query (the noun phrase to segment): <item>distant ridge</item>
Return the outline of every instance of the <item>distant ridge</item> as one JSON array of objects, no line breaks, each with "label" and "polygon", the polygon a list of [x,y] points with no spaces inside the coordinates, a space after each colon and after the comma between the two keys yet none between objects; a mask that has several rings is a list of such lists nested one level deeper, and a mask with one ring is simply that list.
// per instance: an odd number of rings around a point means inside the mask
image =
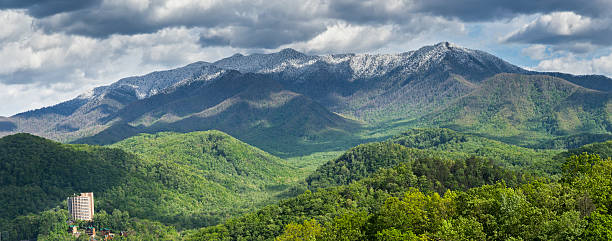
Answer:
[{"label": "distant ridge", "polygon": [[[483,51],[467,49],[444,41],[412,51],[395,54],[339,54],[320,56],[305,54],[290,48],[269,54],[234,55],[212,63],[198,62],[172,70],[154,72],[143,76],[124,78],[108,86],[99,87],[72,100],[38,110],[21,113],[0,122],[0,135],[22,132],[32,133],[57,140],[104,144],[111,143],[142,132],[175,131],[186,132],[213,129],[220,129],[250,143],[275,153],[291,153],[304,148],[314,151],[340,145],[346,147],[363,142],[372,133],[396,134],[407,128],[423,126],[443,127],[472,132],[510,143],[533,146],[539,143],[574,135],[612,134],[611,101],[612,79],[596,75],[577,76],[568,74],[528,71]],[[502,95],[496,89],[509,87],[508,83],[519,84],[525,95]],[[520,106],[538,104],[525,112]],[[359,124],[367,129],[359,131]]]}]

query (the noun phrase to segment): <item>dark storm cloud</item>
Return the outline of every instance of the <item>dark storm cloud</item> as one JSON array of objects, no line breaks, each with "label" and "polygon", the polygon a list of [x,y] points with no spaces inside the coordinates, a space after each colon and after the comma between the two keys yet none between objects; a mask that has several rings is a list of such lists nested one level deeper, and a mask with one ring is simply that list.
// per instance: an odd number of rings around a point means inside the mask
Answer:
[{"label": "dark storm cloud", "polygon": [[102,0],[76,0],[78,1],[70,0],[0,0],[0,9],[26,9],[29,14],[34,17],[40,18],[50,16],[59,13],[67,12],[71,12],[77,10],[97,6]]},{"label": "dark storm cloud", "polygon": [[[40,18],[35,21],[36,26],[48,32],[62,32],[99,38],[105,38],[113,34],[134,35],[132,34],[151,33],[169,27],[199,27],[204,30],[200,41],[203,46],[229,46],[247,48],[275,48],[281,45],[310,39],[326,29],[319,19],[311,16],[291,12],[290,4],[283,8],[271,4],[264,6],[260,3],[245,2],[240,4],[222,3],[211,4],[205,8],[189,7],[174,10],[167,13],[159,13],[165,10],[160,3],[154,1],[147,8],[137,10],[122,6],[111,6],[104,4],[94,8],[85,8],[52,16]],[[192,2],[197,5],[198,0]]]},{"label": "dark storm cloud", "polygon": [[422,14],[462,20],[468,22],[478,22],[512,18],[522,14],[550,13],[560,11],[572,11],[582,15],[596,17],[607,16],[612,9],[612,1],[606,0],[590,0],[586,1],[566,0],[418,0],[408,1],[360,0],[335,0],[330,2],[330,13],[339,18],[357,22],[401,22],[413,14]]},{"label": "dark storm cloud", "polygon": [[606,0],[588,0],[584,1],[568,0],[463,0],[459,1],[437,0],[416,0],[414,6],[414,11],[429,13],[440,16],[460,19],[464,21],[487,21],[514,17],[521,14],[525,14],[548,13],[562,11],[572,11],[579,14],[593,17],[606,16],[612,9],[612,1]]},{"label": "dark storm cloud", "polygon": [[[526,14],[546,14],[563,11],[571,11],[577,14],[597,19],[607,16],[612,9],[612,0],[591,0],[587,1],[565,0],[399,0],[333,0],[311,1],[286,0],[276,1],[222,1],[207,3],[194,0],[183,1],[187,4],[184,8],[169,9],[165,1],[153,0],[142,8],[130,8],[131,1],[73,0],[0,0],[0,9],[26,9],[29,14],[37,19],[34,24],[47,32],[62,32],[100,38],[105,38],[113,34],[129,35],[154,32],[169,27],[199,27],[204,30],[199,42],[204,46],[227,46],[247,48],[276,48],[284,44],[309,40],[325,31],[325,21],[342,21],[349,24],[366,25],[397,24],[400,30],[411,34],[424,26],[411,25],[415,20],[425,17],[436,17],[464,22],[486,22],[511,18]],[[542,31],[538,32],[534,30],[509,38],[507,42],[518,42],[555,44],[562,41],[582,41],[586,39],[595,44],[610,44],[604,37],[610,39],[607,34],[600,38],[588,32],[567,36],[558,36]]]},{"label": "dark storm cloud", "polygon": [[534,44],[544,44],[556,46],[557,49],[566,49],[569,51],[577,53],[583,53],[593,49],[593,45],[604,46],[612,45],[612,18],[592,18],[571,12],[557,12],[551,14],[543,15],[520,29],[510,34],[503,39],[504,42],[510,42]]},{"label": "dark storm cloud", "polygon": [[272,49],[282,45],[310,39],[314,37],[325,30],[325,26],[316,24],[310,25],[305,25],[302,23],[289,24],[285,23],[273,25],[269,27],[253,27],[255,28],[240,26],[227,28],[216,31],[212,30],[202,34],[199,41],[202,46],[226,46],[248,48],[265,48]]}]

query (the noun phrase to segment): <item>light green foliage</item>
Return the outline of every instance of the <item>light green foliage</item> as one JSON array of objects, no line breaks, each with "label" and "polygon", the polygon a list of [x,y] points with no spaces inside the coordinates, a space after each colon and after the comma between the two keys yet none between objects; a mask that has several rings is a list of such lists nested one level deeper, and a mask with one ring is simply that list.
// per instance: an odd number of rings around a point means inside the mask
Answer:
[{"label": "light green foliage", "polygon": [[117,232],[128,230],[128,225],[130,220],[128,212],[115,209],[111,214],[107,214],[106,211],[102,210],[96,213],[94,217],[93,223],[93,227],[96,227],[99,231],[103,228],[107,228]]},{"label": "light green foliage", "polygon": [[[149,173],[160,176],[162,183],[172,189],[161,195],[164,200],[162,208],[154,213],[166,213],[170,216],[182,215],[189,216],[201,216],[200,226],[215,224],[226,217],[250,210],[267,202],[290,187],[287,183],[293,172],[284,161],[261,150],[248,145],[224,133],[217,131],[207,131],[183,134],[166,132],[154,134],[142,134],[117,143],[112,146],[134,153],[151,164],[154,168]],[[184,219],[190,219],[186,217],[172,222],[179,224]],[[152,218],[159,220],[166,220],[162,218]],[[186,210],[181,213],[175,210]]]},{"label": "light green foliage", "polygon": [[412,129],[394,137],[391,141],[407,147],[439,151],[443,151],[438,155],[442,155],[454,158],[462,157],[479,156],[493,159],[498,164],[513,170],[520,170],[527,171],[541,175],[552,175],[560,173],[560,165],[563,161],[555,161],[551,158],[561,152],[556,150],[536,150],[509,144],[491,139],[475,135],[458,132],[449,129],[439,128],[429,128],[427,129]]},{"label": "light green foliage", "polygon": [[366,239],[365,227],[369,218],[368,214],[364,212],[359,212],[349,211],[338,216],[334,218],[332,222],[327,224],[321,238],[318,240],[327,240],[331,241],[335,240],[342,241],[357,241]]},{"label": "light green foliage", "polygon": [[290,186],[286,182],[293,174],[284,161],[241,142],[221,132],[211,131],[186,134],[164,133],[134,137],[112,147],[62,144],[26,134],[18,134],[0,139],[0,226],[0,230],[10,230],[28,235],[25,239],[38,236],[37,231],[27,230],[39,220],[27,215],[65,204],[66,197],[79,192],[94,192],[96,211],[100,213],[97,221],[99,226],[110,226],[115,229],[124,229],[130,216],[142,219],[150,219],[181,229],[214,225],[227,218],[266,204]]},{"label": "light green foliage", "polygon": [[589,224],[585,233],[585,240],[612,240],[612,215],[608,214],[603,214],[599,212],[594,212],[589,218]]},{"label": "light green foliage", "polygon": [[310,220],[305,220],[302,224],[292,223],[288,224],[285,228],[284,233],[276,238],[275,241],[314,241],[318,239],[321,239],[321,235],[324,229],[316,220],[312,219]]},{"label": "light green foliage", "polygon": [[409,241],[428,240],[425,238],[420,238],[418,237],[413,233],[409,231],[407,232],[403,232],[399,230],[394,228],[389,228],[391,229],[385,229],[381,231],[376,234],[376,240],[381,241]]},{"label": "light green foliage", "polygon": [[427,225],[432,217],[430,217],[425,207],[429,202],[428,197],[414,188],[405,193],[403,199],[400,199],[396,197],[391,197],[385,201],[385,203],[382,207],[379,214],[378,224],[383,229],[392,227],[404,232],[411,231],[409,232],[421,233],[427,230]]},{"label": "light green foliage", "polygon": [[[378,142],[365,144],[355,147],[336,159],[328,162],[320,167],[305,180],[313,190],[319,188],[351,183],[371,175],[382,168],[389,168],[399,165],[399,167],[385,170],[396,173],[385,175],[391,179],[396,178],[405,179],[403,185],[412,186],[424,190],[434,190],[442,193],[449,189],[461,189],[494,183],[502,179],[513,185],[521,181],[522,176],[517,173],[502,168],[491,159],[461,155],[452,159],[455,153],[449,155],[444,152],[409,148],[390,142]],[[394,183],[384,180],[378,185],[386,185],[388,189]]]},{"label": "light green foliage", "polygon": [[[300,196],[288,199],[238,218],[231,219],[223,225],[228,231],[227,236],[234,240],[271,240],[284,234],[288,227],[294,229],[306,220],[316,219],[325,229],[317,240],[322,240],[358,237],[356,240],[607,240],[610,236],[610,202],[612,167],[612,160],[599,158],[595,155],[585,154],[568,159],[566,166],[572,166],[572,162],[591,163],[591,168],[565,169],[566,173],[575,171],[575,175],[562,174],[568,177],[558,181],[543,179],[535,179],[523,184],[509,187],[503,181],[492,185],[483,185],[462,190],[444,192],[442,196],[437,193],[417,190],[410,183],[414,176],[404,174],[412,168],[404,163],[389,169],[382,168],[370,176],[346,185],[318,189],[315,193],[308,191]],[[204,240],[201,235],[208,232],[206,228],[190,234],[191,240]],[[425,176],[426,180],[436,180],[439,176],[429,177]],[[461,181],[470,180],[457,177]],[[460,176],[465,174],[455,173]]]},{"label": "light green foliage", "polygon": [[537,145],[542,142],[546,142],[555,137],[585,133],[600,133],[609,134],[611,123],[608,117],[610,113],[606,105],[611,99],[610,93],[592,91],[575,85],[563,79],[550,76],[540,75],[499,74],[483,81],[477,89],[445,107],[426,115],[417,121],[422,126],[438,126],[447,127],[455,130],[474,133],[511,143],[523,145]]},{"label": "light green foliage", "polygon": [[481,240],[486,240],[486,234],[484,233],[482,224],[480,223],[473,217],[469,218],[460,217],[455,219],[444,220],[440,228],[440,231],[435,235],[437,239],[444,240],[450,240],[463,241],[474,240],[472,241]]}]

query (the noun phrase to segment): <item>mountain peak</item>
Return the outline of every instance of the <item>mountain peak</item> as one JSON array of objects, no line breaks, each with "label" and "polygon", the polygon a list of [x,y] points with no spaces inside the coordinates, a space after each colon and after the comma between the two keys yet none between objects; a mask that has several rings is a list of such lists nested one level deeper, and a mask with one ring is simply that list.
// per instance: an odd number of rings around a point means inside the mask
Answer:
[{"label": "mountain peak", "polygon": [[450,43],[446,41],[442,41],[444,42],[440,42],[434,45],[434,46],[441,47],[447,47],[447,49],[450,45]]},{"label": "mountain peak", "polygon": [[290,48],[287,48],[283,49],[279,52],[278,53],[285,56],[296,57],[306,56],[305,55],[305,54],[298,51],[294,49]]},{"label": "mountain peak", "polygon": [[280,53],[302,53],[292,48],[285,48],[281,50]]},{"label": "mountain peak", "polygon": [[461,48],[461,47],[453,43],[448,42],[446,41],[442,41],[444,42],[440,42],[434,45],[436,47],[443,47],[448,49],[453,48]]}]

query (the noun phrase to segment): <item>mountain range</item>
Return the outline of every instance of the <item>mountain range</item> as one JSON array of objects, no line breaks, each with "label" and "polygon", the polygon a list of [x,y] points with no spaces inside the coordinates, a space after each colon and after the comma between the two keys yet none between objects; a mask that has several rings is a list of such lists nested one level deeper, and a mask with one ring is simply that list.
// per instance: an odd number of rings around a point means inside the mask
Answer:
[{"label": "mountain range", "polygon": [[412,127],[444,127],[524,146],[537,147],[556,140],[556,147],[567,148],[560,140],[574,136],[590,135],[594,138],[608,138],[612,131],[612,79],[604,76],[590,75],[579,76],[567,74],[529,71],[482,51],[463,48],[447,42],[399,54],[338,54],[321,56],[309,55],[291,49],[269,54],[234,55],[212,63],[196,62],[180,68],[122,79],[108,86],[98,87],[71,100],[52,106],[0,118],[0,135],[26,132],[64,142],[96,144],[110,144],[141,133],[154,133],[166,131],[185,132],[215,129],[223,131],[243,141],[279,156],[292,156],[328,150],[342,150],[360,143],[388,138]]}]

